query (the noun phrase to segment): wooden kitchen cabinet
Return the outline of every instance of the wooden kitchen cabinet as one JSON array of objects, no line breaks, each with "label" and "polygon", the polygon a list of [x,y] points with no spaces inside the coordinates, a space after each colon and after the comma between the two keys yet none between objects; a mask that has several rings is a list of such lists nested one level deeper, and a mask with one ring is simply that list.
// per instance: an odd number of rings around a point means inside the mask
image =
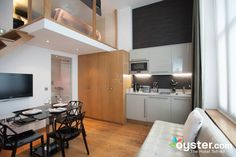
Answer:
[{"label": "wooden kitchen cabinet", "polygon": [[130,88],[131,84],[131,76],[123,74],[128,74],[128,59],[129,61],[128,53],[124,51],[118,51],[114,52],[105,52],[87,55],[79,56],[78,73],[78,78],[79,100],[83,101],[85,106],[86,116],[89,117],[109,121],[119,123],[124,123],[126,118],[125,109],[125,89]]},{"label": "wooden kitchen cabinet", "polygon": [[97,78],[98,74],[98,71],[95,70],[97,66],[98,61],[97,54],[93,55],[91,55],[81,56],[79,60],[79,65],[78,69],[80,74],[82,74],[83,75],[79,75],[78,83],[79,85],[79,91],[80,95],[79,96],[79,100],[83,102],[85,104],[90,104],[88,105],[84,105],[84,110],[86,111],[86,115],[92,117],[97,116],[97,118],[101,118],[101,106],[97,105],[96,100],[98,96],[97,94],[98,92],[97,80],[92,78]]}]

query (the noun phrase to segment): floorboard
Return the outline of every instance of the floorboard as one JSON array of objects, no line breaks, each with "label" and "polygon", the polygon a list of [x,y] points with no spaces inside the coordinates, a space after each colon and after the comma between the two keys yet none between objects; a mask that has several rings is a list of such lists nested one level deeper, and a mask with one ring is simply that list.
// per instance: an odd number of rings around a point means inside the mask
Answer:
[{"label": "floorboard", "polygon": [[[85,124],[87,135],[87,139],[90,151],[89,157],[131,157],[136,156],[138,151],[146,137],[151,127],[150,125],[137,124],[129,122],[124,125],[122,125],[106,122],[90,119],[85,119]],[[71,157],[79,156],[82,157],[88,156],[84,145],[82,140],[82,136],[81,136],[70,142],[70,148],[66,150],[66,156]],[[18,154],[18,157],[29,157],[28,151]],[[56,157],[62,157],[60,152],[54,155]],[[4,153],[0,153],[0,157],[3,157],[2,155]],[[7,157],[6,155],[3,156]]]}]

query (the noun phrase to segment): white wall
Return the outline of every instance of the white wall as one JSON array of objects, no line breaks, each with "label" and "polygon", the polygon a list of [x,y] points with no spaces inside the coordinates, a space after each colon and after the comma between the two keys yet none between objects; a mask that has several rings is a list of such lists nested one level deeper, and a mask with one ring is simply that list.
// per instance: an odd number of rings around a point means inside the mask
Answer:
[{"label": "white wall", "polygon": [[132,34],[132,8],[130,7],[125,7],[127,8],[118,9],[118,48],[121,49],[128,51],[132,50],[132,41],[133,43]]},{"label": "white wall", "polygon": [[[24,44],[9,52],[2,54],[0,52],[0,72],[17,73],[28,73],[33,74],[33,97],[16,99],[11,101],[4,102],[0,102],[0,117],[10,116],[13,111],[31,107],[39,106],[44,104],[48,98],[51,98],[51,54],[69,57],[72,58],[72,98],[77,100],[78,96],[78,78],[77,67],[78,63],[77,59],[77,55],[63,52],[49,50],[47,49],[33,46]],[[48,87],[48,91],[45,91],[44,87]]]},{"label": "white wall", "polygon": [[201,0],[200,3],[201,26],[201,32],[202,42],[201,40],[202,48],[203,69],[203,102],[204,108],[212,109],[213,108],[217,108],[218,102],[219,102],[218,97],[218,92],[217,67],[216,42],[215,38],[216,32],[215,27],[214,29],[215,23],[215,14],[214,10],[215,4],[215,0]]},{"label": "white wall", "polygon": [[0,28],[1,28],[7,31],[13,28],[13,0],[0,0]]}]

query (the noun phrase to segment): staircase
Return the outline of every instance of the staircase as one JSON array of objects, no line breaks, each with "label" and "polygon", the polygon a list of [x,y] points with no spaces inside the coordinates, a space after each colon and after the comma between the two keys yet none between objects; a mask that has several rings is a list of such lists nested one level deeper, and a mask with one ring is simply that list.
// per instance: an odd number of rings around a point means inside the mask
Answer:
[{"label": "staircase", "polygon": [[28,33],[18,30],[12,30],[8,32],[1,35],[0,38],[0,53],[2,53],[4,51],[12,49],[19,45],[20,45],[28,41],[33,38],[33,36],[28,34]]}]

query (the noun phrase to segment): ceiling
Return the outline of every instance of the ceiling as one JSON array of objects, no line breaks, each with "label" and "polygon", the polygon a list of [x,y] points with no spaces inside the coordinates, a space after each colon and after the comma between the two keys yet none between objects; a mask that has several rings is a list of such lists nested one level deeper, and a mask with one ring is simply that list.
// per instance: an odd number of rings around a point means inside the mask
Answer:
[{"label": "ceiling", "polygon": [[31,40],[26,43],[28,44],[46,48],[48,49],[61,51],[80,55],[98,52],[110,51],[114,51],[115,49],[109,46],[97,41],[90,38],[86,36],[69,29],[54,22],[47,19],[43,19],[36,22],[21,29],[21,30],[30,34],[34,36]]},{"label": "ceiling", "polygon": [[72,53],[80,55],[104,51],[105,50],[103,50],[87,44],[82,43],[84,42],[79,42],[70,38],[66,37],[65,36],[49,30],[45,29],[41,29],[37,31],[30,34],[36,37],[27,42],[28,44],[37,46],[53,50],[55,50]]}]

